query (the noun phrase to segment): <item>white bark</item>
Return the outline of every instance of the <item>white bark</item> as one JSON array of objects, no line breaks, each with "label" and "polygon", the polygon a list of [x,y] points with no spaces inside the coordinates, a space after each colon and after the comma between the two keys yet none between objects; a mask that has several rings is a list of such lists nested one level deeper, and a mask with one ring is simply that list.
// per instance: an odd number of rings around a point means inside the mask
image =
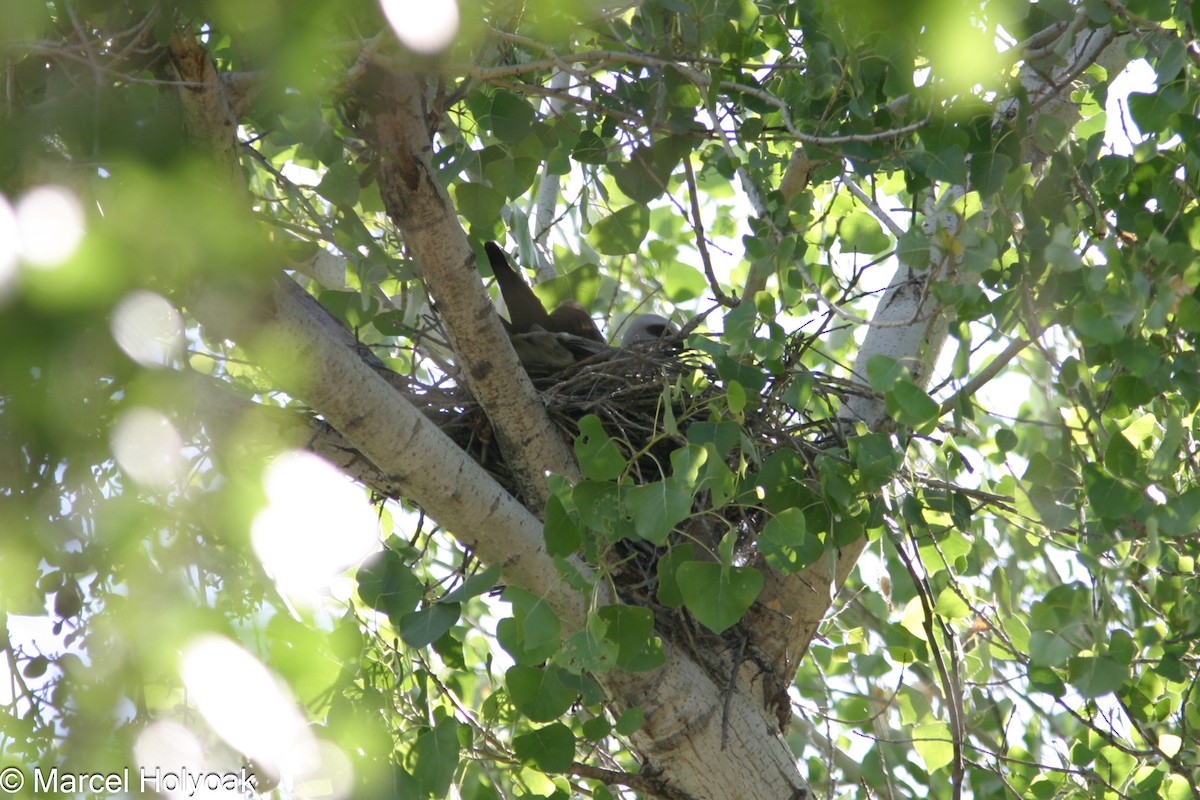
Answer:
[{"label": "white bark", "polygon": [[[551,279],[557,276],[557,271],[547,254],[552,252],[549,237],[555,217],[560,186],[559,176],[550,172],[549,164],[543,164],[536,197],[532,222],[532,240],[529,250],[537,255],[536,270],[539,282]],[[549,81],[549,87],[553,90],[566,90],[570,83],[570,73],[560,69],[553,73]],[[546,99],[545,106],[549,114],[556,115],[564,112],[567,104],[562,99],[551,96]]]},{"label": "white bark", "polygon": [[[739,670],[739,683],[727,705],[720,685],[678,648],[668,645],[669,664],[653,672],[632,674],[613,671],[596,675],[617,707],[641,706],[646,712],[646,725],[633,737],[639,752],[654,761],[664,784],[690,798],[744,797],[748,800],[801,796],[804,790],[792,754],[770,719],[750,668]],[[428,138],[423,133],[419,85],[411,77],[391,76],[384,113],[375,116],[375,127],[385,135],[391,163],[380,170],[381,192],[390,213],[402,229],[441,312],[472,390],[499,430],[509,412],[497,413],[497,405],[511,408],[518,384],[528,385],[478,279],[465,238],[444,191],[431,179]],[[542,452],[504,448],[513,469],[545,465],[548,459]],[[535,394],[518,410],[522,418],[547,416]],[[447,522],[418,495],[409,494],[461,539],[467,531]],[[502,542],[511,530],[491,522],[471,529],[484,530]],[[355,444],[373,437],[370,429],[339,431]],[[311,391],[303,396],[321,410],[336,398],[327,395],[317,404]],[[573,463],[552,468],[560,474],[578,474]],[[544,585],[513,581],[538,594]],[[727,727],[728,746],[722,748],[722,727]],[[513,367],[497,364],[511,355]],[[495,352],[498,336],[503,352]],[[485,561],[496,561],[479,551]]]},{"label": "white bark", "polygon": [[[930,237],[930,263],[915,265],[901,262],[872,319],[872,325],[857,356],[852,372],[857,381],[866,385],[866,365],[876,355],[888,356],[906,364],[915,383],[926,388],[945,339],[948,319],[928,289],[933,280],[957,280],[963,257],[942,250],[939,232],[945,232],[952,240],[962,227],[962,220],[950,206],[970,187],[947,187],[936,205],[926,199],[923,232]],[[1070,44],[1062,61],[1048,73],[1025,62],[1018,78],[1032,108],[1026,124],[1028,131],[1033,132],[1041,115],[1059,116],[1069,127],[1078,120],[1079,111],[1070,98],[1073,81],[1091,64],[1102,60],[1109,70],[1119,69],[1126,59],[1111,28],[1088,29],[1086,12],[1081,9],[1070,26],[1057,23],[1030,40],[1040,52],[1053,53],[1060,49],[1060,40],[1067,36]],[[842,412],[843,420],[864,422],[873,430],[883,425],[887,415],[881,399],[865,395],[850,396]],[[1010,98],[997,105],[997,125],[1011,120],[1018,114],[1020,99]],[[1047,156],[1036,147],[1030,135],[1022,146],[1023,158],[1035,163]]]},{"label": "white bark", "polygon": [[579,474],[571,451],[553,427],[513,349],[476,270],[475,259],[445,189],[436,181],[431,163],[432,145],[424,111],[423,87],[414,76],[392,74],[368,61],[355,69],[362,75],[370,72],[383,83],[376,96],[363,98],[368,106],[381,109],[370,118],[377,144],[383,156],[379,171],[380,190],[387,212],[403,232],[405,243],[415,257],[428,292],[442,316],[466,386],[485,410],[527,504],[540,512],[549,494],[544,478],[548,472],[575,478]]},{"label": "white bark", "polygon": [[[224,305],[195,307],[196,314],[212,328],[248,341],[266,340],[271,348],[284,344],[304,371],[283,373],[280,388],[312,405],[394,488],[416,503],[486,563],[501,564],[504,579],[543,597],[572,631],[582,627],[586,612],[584,595],[563,583],[545,550],[541,524],[381,376],[358,356],[349,333],[294,282],[281,277],[259,321],[271,331],[268,337],[249,336],[249,332],[228,329],[242,322],[226,318]],[[637,749],[657,769],[662,786],[685,797],[714,800],[732,797],[761,800],[803,796],[803,787],[792,754],[758,692],[754,690],[756,668],[744,667],[730,703],[725,703],[726,688],[676,646],[667,643],[668,664],[653,672],[632,674],[616,670],[596,676],[619,708],[642,707],[646,724],[631,737]],[[277,361],[279,355],[261,352],[263,362]]]}]

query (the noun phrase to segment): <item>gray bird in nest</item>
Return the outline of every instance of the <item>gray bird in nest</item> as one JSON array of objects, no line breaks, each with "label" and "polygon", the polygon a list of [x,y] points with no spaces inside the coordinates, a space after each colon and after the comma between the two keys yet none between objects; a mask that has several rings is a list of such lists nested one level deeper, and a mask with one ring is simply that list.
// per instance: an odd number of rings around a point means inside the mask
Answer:
[{"label": "gray bird in nest", "polygon": [[679,330],[675,324],[661,314],[647,313],[638,316],[629,321],[621,340],[621,348],[627,348],[634,346],[654,344],[660,342],[664,337],[678,334]]}]

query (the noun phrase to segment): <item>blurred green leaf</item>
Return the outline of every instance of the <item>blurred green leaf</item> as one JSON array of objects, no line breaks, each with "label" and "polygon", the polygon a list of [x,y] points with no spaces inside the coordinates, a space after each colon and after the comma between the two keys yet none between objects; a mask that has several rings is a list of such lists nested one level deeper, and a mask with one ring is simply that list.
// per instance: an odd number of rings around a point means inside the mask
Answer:
[{"label": "blurred green leaf", "polygon": [[414,609],[424,596],[425,586],[397,553],[391,550],[383,550],[367,561],[358,571],[357,578],[359,595],[367,605],[388,615],[394,625],[403,617]]},{"label": "blurred green leaf", "polygon": [[423,609],[404,615],[400,621],[400,630],[403,641],[411,647],[418,648],[426,647],[438,639],[458,621],[461,611],[459,603],[437,603]]},{"label": "blurred green leaf", "polygon": [[524,138],[529,132],[535,116],[535,111],[521,96],[505,91],[498,91],[494,96],[491,109],[491,124],[493,132],[500,141],[517,142]]},{"label": "blurred green leaf", "polygon": [[433,729],[427,729],[418,734],[412,750],[412,774],[421,793],[435,797],[444,797],[448,791],[459,762],[458,724],[451,716],[440,720]]},{"label": "blurred green leaf", "polygon": [[627,206],[596,222],[588,234],[588,242],[599,252],[606,255],[624,255],[636,252],[649,230],[650,214],[644,206],[636,204]]},{"label": "blurred green leaf", "polygon": [[638,672],[657,668],[665,662],[666,658],[662,643],[654,634],[654,618],[650,609],[625,605],[608,605],[599,609],[598,614],[607,625],[606,638],[617,645],[617,666],[628,672]]}]

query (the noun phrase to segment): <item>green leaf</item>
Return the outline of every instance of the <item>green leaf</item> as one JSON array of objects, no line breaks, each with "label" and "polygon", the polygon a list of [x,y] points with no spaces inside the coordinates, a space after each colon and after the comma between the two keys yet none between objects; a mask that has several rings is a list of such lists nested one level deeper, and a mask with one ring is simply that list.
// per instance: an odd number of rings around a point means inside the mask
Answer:
[{"label": "green leaf", "polygon": [[967,177],[967,171],[964,153],[958,146],[950,146],[933,156],[928,165],[926,173],[929,178],[957,185],[965,184]]},{"label": "green leaf", "polygon": [[1035,631],[1031,634],[1030,643],[1030,665],[1045,666],[1061,666],[1080,651],[1081,645],[1066,636],[1048,631]]},{"label": "green leaf", "polygon": [[39,655],[29,659],[22,670],[22,673],[25,678],[34,679],[39,678],[46,673],[51,662],[45,656]]},{"label": "green leaf", "polygon": [[842,219],[838,225],[839,241],[844,251],[867,254],[881,253],[889,248],[892,242],[875,218],[866,212],[856,212]]},{"label": "green leaf", "polygon": [[1041,149],[1047,152],[1057,151],[1061,148],[1069,132],[1067,122],[1055,114],[1042,114],[1037,117],[1034,128],[1033,136],[1035,141]]},{"label": "green leaf", "polygon": [[1089,502],[1092,510],[1104,519],[1119,520],[1134,517],[1140,504],[1140,495],[1137,490],[1110,476],[1094,465],[1086,465],[1084,472],[1084,481]]},{"label": "green leaf", "polygon": [[418,790],[424,795],[439,797],[447,796],[453,777],[459,766],[458,722],[450,716],[440,720],[432,730],[427,729],[418,734],[411,751],[412,775],[416,781]]},{"label": "green leaf", "polygon": [[695,556],[695,546],[689,542],[675,545],[660,557],[656,565],[656,571],[658,578],[658,586],[656,597],[662,604],[670,608],[677,608],[683,605],[684,601],[683,596],[676,578],[676,574],[680,565],[693,560]]},{"label": "green leaf", "polygon": [[394,625],[398,625],[402,617],[415,609],[425,594],[425,586],[403,560],[399,554],[389,549],[376,554],[360,567],[356,575],[359,595],[368,606],[386,614]]},{"label": "green leaf", "polygon": [[952,587],[948,586],[940,592],[934,607],[934,613],[944,618],[952,620],[965,618],[971,615],[972,611],[969,606]]},{"label": "green leaf", "polygon": [[525,138],[530,131],[536,112],[522,97],[509,92],[498,91],[493,100],[491,110],[491,127],[495,136],[503,142],[517,142]]},{"label": "green leaf", "polygon": [[636,204],[627,206],[596,222],[588,233],[588,242],[600,253],[606,255],[625,255],[635,253],[648,233],[650,224],[650,212],[645,206]]},{"label": "green leaf", "polygon": [[752,567],[728,567],[720,564],[693,561],[681,564],[676,572],[676,578],[685,604],[698,621],[716,633],[721,633],[739,621],[760,593],[764,584],[763,575]]},{"label": "green leaf", "polygon": [[971,551],[971,541],[960,532],[951,528],[924,541],[917,550],[928,573],[932,575],[944,569],[956,567],[956,561]]},{"label": "green leaf", "polygon": [[325,290],[318,295],[318,301],[332,314],[353,330],[357,330],[373,320],[380,307],[378,301],[371,297],[365,297],[358,291],[343,291]]},{"label": "green leaf", "polygon": [[783,396],[783,401],[791,408],[798,411],[806,410],[811,399],[815,380],[811,373],[801,372],[792,379]]},{"label": "green leaf", "polygon": [[439,599],[439,603],[461,603],[489,591],[496,586],[501,574],[501,568],[500,564],[494,564],[467,579],[462,585]]},{"label": "green leaf", "polygon": [[898,361],[888,356],[876,354],[868,358],[867,371],[868,382],[874,392],[884,393],[891,390],[899,380],[908,374],[904,366]]},{"label": "green leaf", "polygon": [[936,419],[941,408],[924,390],[907,380],[900,380],[891,391],[886,393],[886,405],[889,412],[898,423],[913,428],[919,428],[926,423]]},{"label": "green leaf", "polygon": [[1015,432],[1009,428],[999,428],[995,435],[995,442],[998,449],[1002,452],[1009,452],[1013,450],[1017,447],[1019,440]]},{"label": "green leaf", "polygon": [[740,417],[746,407],[747,399],[745,389],[736,380],[728,381],[726,393],[726,402],[731,413]]},{"label": "green leaf", "polygon": [[609,158],[610,148],[601,137],[592,131],[584,131],[580,134],[579,139],[572,152],[571,157],[580,163],[589,164],[606,164]]},{"label": "green leaf", "polygon": [[670,456],[671,468],[671,480],[675,481],[684,486],[694,486],[702,468],[706,466],[709,460],[709,450],[704,446],[693,444],[689,444],[673,450]]},{"label": "green leaf", "polygon": [[360,190],[359,177],[358,171],[348,163],[342,162],[336,162],[329,167],[316,187],[316,191],[336,206],[343,208],[350,208],[357,202]]},{"label": "green leaf", "polygon": [[705,463],[703,473],[698,484],[695,485],[694,493],[709,492],[710,500],[710,509],[715,511],[725,507],[729,500],[737,494],[739,483],[737,474],[730,469],[723,460],[716,456],[714,447],[710,444],[705,447],[710,456]]},{"label": "green leaf", "polygon": [[574,673],[596,673],[610,670],[617,663],[618,647],[615,643],[595,634],[589,629],[572,634],[560,647],[555,656],[555,663]]},{"label": "green leaf", "polygon": [[543,534],[547,547],[547,553],[552,556],[566,556],[576,552],[582,544],[582,535],[575,521],[567,511],[562,502],[557,496],[551,496],[546,503]]},{"label": "green leaf", "polygon": [[872,491],[880,488],[892,480],[903,461],[904,453],[895,447],[891,438],[886,435],[873,433],[851,438],[847,443],[853,464],[859,472],[860,481],[863,488]]},{"label": "green leaf", "polygon": [[987,197],[1000,191],[1009,172],[1013,167],[1013,159],[1001,153],[984,152],[973,154],[969,170],[971,187],[983,197]]},{"label": "green leaf", "polygon": [[943,722],[934,722],[918,726],[913,729],[913,745],[925,765],[926,770],[931,773],[944,768],[953,761],[954,747],[948,724]]},{"label": "green leaf", "polygon": [[601,289],[603,278],[598,267],[594,264],[585,264],[560,276],[540,283],[534,288],[535,292],[547,308],[552,308],[567,300],[575,300],[587,308],[593,305]]},{"label": "green leaf", "polygon": [[1074,308],[1073,321],[1074,328],[1087,343],[1110,344],[1116,344],[1124,339],[1125,333],[1121,325],[1107,313],[1103,309],[1100,305],[1093,303],[1085,303]]},{"label": "green leaf", "polygon": [[617,446],[608,436],[599,417],[590,414],[583,417],[579,422],[580,433],[574,444],[574,449],[581,471],[586,478],[597,481],[615,480],[624,473],[627,463]]},{"label": "green leaf", "polygon": [[631,488],[624,495],[625,508],[632,517],[638,535],[654,544],[663,545],[676,525],[692,513],[693,498],[690,490],[673,479],[669,479]]},{"label": "green leaf", "polygon": [[627,533],[633,535],[632,525],[624,525],[622,497],[623,490],[613,483],[606,481],[583,480],[573,487],[571,497],[577,513],[577,520],[589,529],[611,537],[614,541]]},{"label": "green leaf", "polygon": [[646,608],[624,605],[609,605],[599,609],[598,614],[606,624],[605,639],[617,645],[617,665],[630,673],[654,669],[665,663],[665,654],[662,642],[653,633],[654,620],[653,613]]},{"label": "green leaf", "polygon": [[439,602],[421,610],[404,615],[400,622],[400,631],[402,640],[411,647],[422,648],[434,642],[449,630],[459,619],[461,608],[458,603],[443,603]]},{"label": "green leaf", "polygon": [[612,724],[603,716],[597,716],[583,721],[581,725],[584,737],[591,742],[598,742],[610,735],[613,730]]},{"label": "green leaf", "polygon": [[1108,446],[1105,448],[1104,461],[1104,467],[1116,477],[1135,481],[1139,476],[1144,477],[1145,473],[1138,451],[1123,434],[1118,432],[1111,436]]},{"label": "green leaf", "polygon": [[[485,149],[480,155],[480,161],[485,179],[494,189],[509,199],[517,199],[527,192],[535,179],[542,164],[543,148],[537,136],[529,135],[515,145],[494,145]],[[511,223],[516,228],[519,220],[513,219]]]},{"label": "green leaf", "polygon": [[575,752],[575,739],[569,728],[561,723],[555,723],[532,732],[515,737],[513,741],[514,752],[522,762],[548,773],[564,773],[573,763]]},{"label": "green leaf", "polygon": [[1066,692],[1066,685],[1056,671],[1047,666],[1041,666],[1031,665],[1028,675],[1029,685],[1032,691],[1045,693],[1060,699]]},{"label": "green leaf", "polygon": [[758,548],[771,568],[784,575],[795,573],[816,562],[824,553],[824,545],[819,537],[807,533],[807,522],[803,511],[797,508],[789,508],[781,511],[770,520],[759,535],[757,541]]},{"label": "green leaf", "polygon": [[453,189],[456,210],[472,227],[485,232],[493,232],[501,219],[501,210],[505,203],[505,196],[489,186],[478,183],[466,182],[455,184]]},{"label": "green leaf", "polygon": [[1177,99],[1178,94],[1170,91],[1160,91],[1152,93],[1131,92],[1127,99],[1129,110],[1139,130],[1144,134],[1149,135],[1166,131],[1173,125],[1173,119],[1179,110]]},{"label": "green leaf", "polygon": [[635,203],[648,204],[667,191],[669,178],[684,156],[692,150],[695,140],[685,136],[667,136],[647,146],[639,146],[632,151],[628,162],[609,166],[618,187]]},{"label": "green leaf", "polygon": [[501,645],[519,664],[532,665],[541,663],[554,655],[561,647],[561,622],[545,600],[521,588],[509,585],[504,591],[503,597],[512,604],[512,617],[500,620],[497,626],[497,637]]},{"label": "green leaf", "polygon": [[741,440],[741,428],[737,423],[730,421],[721,421],[717,422],[695,422],[687,429],[687,439],[689,443],[702,445],[711,443],[719,457],[725,457]]},{"label": "green leaf", "polygon": [[560,718],[570,707],[577,697],[576,692],[564,686],[557,668],[539,668],[519,665],[511,668],[505,673],[505,682],[512,700],[518,711],[533,721],[546,722]]},{"label": "green leaf", "polygon": [[708,282],[703,273],[695,267],[677,260],[672,260],[663,265],[658,277],[662,284],[665,297],[673,304],[681,304],[701,296],[708,287]]},{"label": "green leaf", "polygon": [[1106,656],[1078,656],[1070,659],[1068,665],[1068,682],[1078,690],[1082,696],[1094,698],[1117,691],[1130,676],[1130,667]]},{"label": "green leaf", "polygon": [[644,722],[645,716],[644,710],[640,706],[626,710],[617,721],[615,729],[618,734],[628,736],[641,728]]}]

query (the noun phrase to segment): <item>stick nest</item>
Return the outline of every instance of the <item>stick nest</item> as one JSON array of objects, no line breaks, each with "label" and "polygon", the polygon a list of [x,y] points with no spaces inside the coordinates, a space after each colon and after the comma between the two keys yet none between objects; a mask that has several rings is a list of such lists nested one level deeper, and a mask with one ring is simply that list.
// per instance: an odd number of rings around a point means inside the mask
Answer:
[{"label": "stick nest", "polygon": [[[853,390],[848,385],[798,367],[767,370],[762,365],[737,362],[714,347],[715,357],[668,339],[653,347],[609,349],[554,375],[532,378],[547,411],[566,442],[575,443],[583,418],[595,415],[628,464],[614,493],[670,478],[672,453],[689,444],[701,444],[713,438],[714,427],[693,431],[695,425],[716,423],[722,430],[715,453],[735,476],[751,476],[780,451],[790,451],[788,479],[807,483],[812,492],[821,493],[815,464],[819,457],[843,458],[844,444],[836,419],[837,398]],[[710,489],[694,493],[690,515],[673,527],[664,546],[638,536],[633,519],[617,520],[612,529],[593,536],[594,546],[584,550],[603,561],[624,602],[652,609],[656,618],[656,629],[709,661],[716,652],[746,653],[745,634],[736,626],[719,636],[699,625],[680,608],[665,605],[659,596],[658,563],[671,546],[685,542],[693,545],[692,559],[718,561],[718,544],[733,530],[736,534],[735,561],[762,566],[762,558],[753,543],[771,517],[751,477],[742,477],[737,498],[724,497],[718,508]],[[430,417],[509,491],[519,497],[513,476],[499,449],[483,409],[460,387],[422,387],[419,392]],[[808,341],[796,339],[779,363],[796,365]],[[731,402],[730,384],[739,377],[751,386]],[[713,661],[709,666],[716,679],[729,667]]]},{"label": "stick nest", "polygon": [[[657,345],[607,350],[553,375],[532,378],[550,417],[567,443],[573,443],[580,434],[579,420],[594,414],[629,464],[622,485],[645,485],[670,476],[671,453],[689,443],[689,432],[696,423],[733,423],[739,432],[738,441],[730,442],[730,426],[724,426],[726,447],[720,455],[735,474],[744,472],[748,463],[753,469],[779,450],[798,452],[811,473],[815,457],[843,444],[836,422],[834,397],[846,393],[847,385],[801,368],[770,372],[757,365],[737,364],[724,356],[731,375],[743,368],[765,384],[761,392],[743,388],[746,400],[740,413],[734,414],[726,397],[730,375],[723,376],[707,353],[684,348],[680,340],[667,339]],[[440,428],[487,470],[495,480],[520,499],[512,473],[495,442],[489,421],[481,408],[462,387],[420,387],[427,411]],[[763,516],[743,504],[718,511],[730,525],[756,528],[745,532],[752,537]],[[795,363],[808,341],[796,341],[783,363]],[[706,511],[707,491],[696,496],[695,511]],[[801,408],[793,407],[799,397],[807,399]]]}]

